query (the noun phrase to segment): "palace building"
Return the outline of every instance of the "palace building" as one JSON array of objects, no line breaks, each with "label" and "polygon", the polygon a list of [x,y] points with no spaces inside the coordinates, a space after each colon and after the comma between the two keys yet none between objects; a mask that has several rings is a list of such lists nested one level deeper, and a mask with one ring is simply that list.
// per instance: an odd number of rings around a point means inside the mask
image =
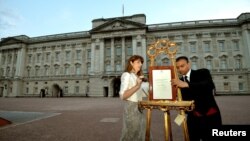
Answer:
[{"label": "palace building", "polygon": [[[188,56],[191,62],[193,69],[205,68],[209,69],[211,73],[216,86],[217,94],[229,95],[232,94],[250,94],[250,13],[243,13],[233,19],[223,19],[192,21],[156,24],[146,25],[146,15],[142,14],[138,14],[130,16],[94,19],[92,22],[92,30],[35,37],[29,37],[24,35],[2,38],[0,42],[0,97],[35,97],[39,96],[42,89],[46,90],[46,97],[57,96],[60,88],[64,96],[86,96],[113,97],[118,96],[120,85],[120,77],[125,67],[127,59],[134,54],[142,55],[145,59],[143,66],[144,73],[147,74],[149,64],[149,60],[146,52],[149,45],[160,39],[166,39],[176,42],[178,48],[177,57],[183,55]],[[170,65],[170,59],[165,55],[161,55],[156,58],[157,65]]]}]

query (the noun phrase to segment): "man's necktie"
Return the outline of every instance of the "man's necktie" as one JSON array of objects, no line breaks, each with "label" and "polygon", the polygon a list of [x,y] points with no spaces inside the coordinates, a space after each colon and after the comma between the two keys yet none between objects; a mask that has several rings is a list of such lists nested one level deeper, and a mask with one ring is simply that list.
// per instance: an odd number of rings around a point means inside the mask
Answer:
[{"label": "man's necktie", "polygon": [[188,81],[187,76],[184,76],[184,81],[188,83],[189,83],[189,79]]}]

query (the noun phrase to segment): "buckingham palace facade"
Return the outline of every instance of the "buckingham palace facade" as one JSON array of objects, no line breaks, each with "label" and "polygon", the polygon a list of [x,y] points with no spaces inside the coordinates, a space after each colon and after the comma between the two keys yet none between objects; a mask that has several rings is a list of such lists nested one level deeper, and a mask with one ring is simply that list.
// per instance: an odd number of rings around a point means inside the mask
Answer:
[{"label": "buckingham palace facade", "polygon": [[[114,97],[119,95],[120,77],[125,67],[127,59],[134,54],[142,55],[146,60],[143,66],[144,73],[147,74],[149,64],[149,60],[146,52],[149,45],[160,39],[167,39],[176,42],[178,48],[177,57],[183,55],[188,56],[192,65],[192,69],[206,68],[210,70],[217,89],[217,94],[227,95],[236,94],[250,94],[250,13],[243,13],[233,19],[222,19],[178,22],[146,25],[146,15],[140,14],[111,18],[106,18],[94,19],[92,22],[92,29],[85,31],[68,33],[34,37],[29,37],[24,35],[2,38],[0,42],[0,97],[33,97],[40,96],[41,89],[46,89],[46,96],[51,97],[56,95],[53,86],[58,86],[62,91],[64,96],[85,96]],[[157,65],[170,65],[170,60],[166,55],[157,56]]]}]

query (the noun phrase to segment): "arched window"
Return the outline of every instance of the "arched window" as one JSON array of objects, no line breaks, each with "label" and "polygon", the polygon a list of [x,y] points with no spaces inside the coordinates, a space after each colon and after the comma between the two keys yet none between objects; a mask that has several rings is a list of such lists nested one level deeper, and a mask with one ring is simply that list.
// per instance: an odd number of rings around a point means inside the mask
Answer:
[{"label": "arched window", "polygon": [[36,66],[35,69],[35,76],[39,76],[40,72],[40,66]]},{"label": "arched window", "polygon": [[111,64],[109,60],[105,62],[105,70],[106,72],[110,72],[111,70]]},{"label": "arched window", "polygon": [[189,60],[191,60],[191,68],[194,70],[198,69],[198,58],[194,56],[195,57],[193,57]]},{"label": "arched window", "polygon": [[70,67],[67,63],[64,68],[64,73],[65,75],[69,75],[70,73]]},{"label": "arched window", "polygon": [[28,66],[27,69],[27,77],[30,77],[31,75],[31,67]]},{"label": "arched window", "polygon": [[87,63],[87,74],[90,74],[91,70],[91,64],[89,63]]},{"label": "arched window", "polygon": [[121,71],[122,70],[121,65],[121,61],[116,61],[115,64],[115,68],[116,66],[115,70],[117,71]]},{"label": "arched window", "polygon": [[242,56],[240,55],[238,55],[234,57],[235,61],[235,68],[237,69],[241,69],[242,67]]},{"label": "arched window", "polygon": [[210,70],[214,69],[213,68],[213,63],[212,56],[209,56],[205,57],[205,62],[206,60],[205,64],[206,62],[206,68]]},{"label": "arched window", "polygon": [[47,64],[44,68],[44,75],[47,76],[49,75],[49,66]]},{"label": "arched window", "polygon": [[81,64],[76,64],[75,67],[75,73],[76,75],[80,75],[81,73]]},{"label": "arched window", "polygon": [[227,56],[224,55],[220,57],[220,68],[223,69],[227,69]]},{"label": "arched window", "polygon": [[54,68],[54,75],[59,75],[60,74],[59,71],[59,65],[55,65]]}]

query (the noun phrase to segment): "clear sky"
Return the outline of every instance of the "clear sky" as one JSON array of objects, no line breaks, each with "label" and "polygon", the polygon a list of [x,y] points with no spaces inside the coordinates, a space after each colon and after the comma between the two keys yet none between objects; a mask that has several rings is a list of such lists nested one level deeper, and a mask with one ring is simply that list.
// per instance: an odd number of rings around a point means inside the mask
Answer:
[{"label": "clear sky", "polygon": [[146,14],[146,25],[152,24],[176,22],[198,20],[218,19],[237,18],[241,13],[250,12],[250,0],[0,0],[0,38],[19,35],[25,35],[33,37],[56,34],[91,30],[92,26],[92,20],[99,18],[110,18],[123,16],[122,8],[124,4],[124,16],[130,16],[134,14]]}]

